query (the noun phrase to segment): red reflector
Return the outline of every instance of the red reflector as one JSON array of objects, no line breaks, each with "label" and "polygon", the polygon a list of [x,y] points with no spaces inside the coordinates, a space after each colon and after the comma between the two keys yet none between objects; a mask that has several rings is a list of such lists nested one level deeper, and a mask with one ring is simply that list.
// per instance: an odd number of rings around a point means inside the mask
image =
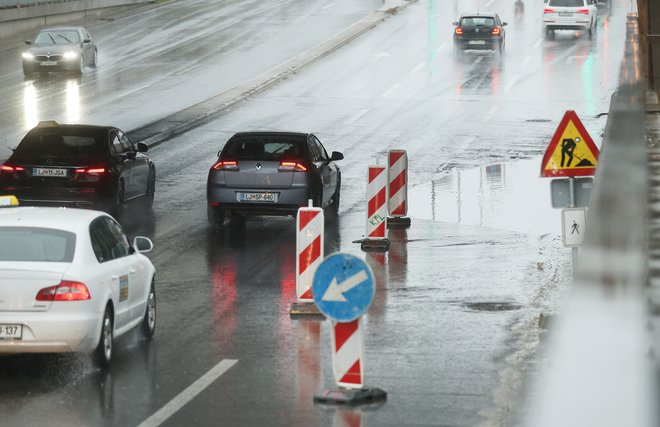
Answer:
[{"label": "red reflector", "polygon": [[499,35],[500,33],[500,29],[499,27],[495,27],[494,29],[493,27],[492,34],[495,35]]},{"label": "red reflector", "polygon": [[589,9],[579,9],[578,8],[577,13],[584,14],[589,14]]},{"label": "red reflector", "polygon": [[41,301],[72,301],[89,300],[91,297],[87,287],[83,283],[63,280],[59,285],[49,287],[41,289],[36,296],[36,300]]},{"label": "red reflector", "polygon": [[212,167],[212,169],[217,170],[233,170],[235,171],[239,170],[238,163],[237,161],[229,160],[218,160]]},{"label": "red reflector", "polygon": [[25,170],[25,168],[18,166],[13,166],[5,164],[1,166],[0,167],[0,171],[3,172],[11,173],[12,172],[20,172]]},{"label": "red reflector", "polygon": [[455,30],[455,34],[458,35],[462,35],[463,33],[463,31],[461,27],[456,27]]},{"label": "red reflector", "polygon": [[80,168],[75,170],[76,175],[77,174],[87,174],[98,175],[103,174],[106,172],[105,168],[101,167],[102,168]]},{"label": "red reflector", "polygon": [[555,9],[551,8],[545,8],[543,13],[545,14],[548,13],[555,13]]},{"label": "red reflector", "polygon": [[299,171],[303,172],[307,171],[307,168],[303,165],[299,163],[290,161],[281,161],[280,163],[279,170],[284,172],[291,171]]}]

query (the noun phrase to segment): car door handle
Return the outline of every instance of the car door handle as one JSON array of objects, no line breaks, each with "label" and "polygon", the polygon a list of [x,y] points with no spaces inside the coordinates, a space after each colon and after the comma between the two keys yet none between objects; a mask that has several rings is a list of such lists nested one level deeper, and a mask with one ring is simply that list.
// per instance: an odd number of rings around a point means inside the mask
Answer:
[{"label": "car door handle", "polygon": [[129,271],[129,275],[133,276],[134,274],[135,276],[136,270],[132,269],[131,269]]}]

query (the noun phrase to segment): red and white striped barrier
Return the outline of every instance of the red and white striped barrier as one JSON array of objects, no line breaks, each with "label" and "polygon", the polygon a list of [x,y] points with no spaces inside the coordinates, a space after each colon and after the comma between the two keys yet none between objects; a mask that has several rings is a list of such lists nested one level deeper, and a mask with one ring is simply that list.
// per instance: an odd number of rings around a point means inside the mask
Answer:
[{"label": "red and white striped barrier", "polygon": [[367,197],[368,206],[366,230],[366,237],[369,239],[386,239],[385,233],[387,222],[387,168],[379,166],[370,166],[368,170]]},{"label": "red and white striped barrier", "polygon": [[332,327],[333,369],[335,380],[340,387],[359,389],[363,388],[363,346],[362,323],[361,317],[350,322],[343,323],[332,321]]},{"label": "red and white striped barrier", "polygon": [[297,297],[300,302],[314,302],[312,291],[312,286],[314,273],[324,257],[324,216],[322,208],[314,207],[309,207],[299,208],[297,215],[297,235],[296,244],[297,248],[296,267],[296,287]]},{"label": "red and white striped barrier", "polygon": [[390,150],[388,154],[388,208],[389,215],[393,217],[405,217],[407,213],[407,176],[408,160],[406,150]]}]

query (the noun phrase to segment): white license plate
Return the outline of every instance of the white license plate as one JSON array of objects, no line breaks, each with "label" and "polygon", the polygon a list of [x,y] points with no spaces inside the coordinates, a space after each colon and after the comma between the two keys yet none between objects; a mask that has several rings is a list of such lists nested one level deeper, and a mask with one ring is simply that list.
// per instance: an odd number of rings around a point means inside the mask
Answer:
[{"label": "white license plate", "polygon": [[0,338],[5,340],[12,339],[20,340],[22,337],[22,325],[8,324],[0,324]]},{"label": "white license plate", "polygon": [[41,168],[34,168],[33,171],[33,176],[46,177],[67,177],[67,169]]},{"label": "white license plate", "polygon": [[485,41],[483,40],[472,40],[468,42],[468,44],[473,45],[484,45],[485,43]]},{"label": "white license plate", "polygon": [[566,17],[571,17],[573,16],[573,12],[559,12],[559,16]]},{"label": "white license plate", "polygon": [[40,62],[40,65],[45,66],[53,66],[57,65],[57,62],[53,61],[44,61]]},{"label": "white license plate", "polygon": [[276,202],[276,193],[240,193],[241,201],[249,201],[272,202]]}]

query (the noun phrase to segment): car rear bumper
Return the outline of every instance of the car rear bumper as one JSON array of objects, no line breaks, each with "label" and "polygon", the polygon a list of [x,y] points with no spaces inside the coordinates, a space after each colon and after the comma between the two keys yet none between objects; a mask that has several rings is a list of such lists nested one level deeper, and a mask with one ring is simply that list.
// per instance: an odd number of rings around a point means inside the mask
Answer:
[{"label": "car rear bumper", "polygon": [[557,19],[555,20],[544,20],[543,25],[544,31],[551,30],[586,30],[590,28],[591,22],[589,19],[579,20],[563,20]]},{"label": "car rear bumper", "polygon": [[[211,187],[208,192],[208,202],[210,207],[217,210],[222,210],[226,212],[249,215],[295,215],[299,207],[308,205],[309,196],[310,196],[308,188],[272,189],[232,189],[216,187]],[[239,201],[238,192],[275,193],[277,198],[277,202],[253,202]]]},{"label": "car rear bumper", "polygon": [[463,39],[455,38],[454,43],[455,47],[464,50],[494,50],[499,48],[502,43],[502,37],[493,37],[491,38],[485,38],[479,39],[475,38],[471,39]]}]

